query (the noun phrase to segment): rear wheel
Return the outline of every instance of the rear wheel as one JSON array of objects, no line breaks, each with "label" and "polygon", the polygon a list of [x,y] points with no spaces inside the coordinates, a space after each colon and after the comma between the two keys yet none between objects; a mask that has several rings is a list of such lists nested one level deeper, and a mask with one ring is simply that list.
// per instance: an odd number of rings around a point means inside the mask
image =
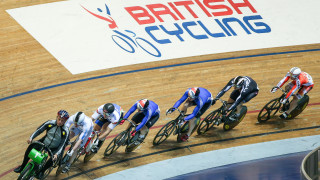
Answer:
[{"label": "rear wheel", "polygon": [[176,128],[176,125],[174,120],[172,120],[162,127],[156,135],[153,141],[153,145],[155,145],[155,146],[160,144],[166,140],[172,133]]},{"label": "rear wheel", "polygon": [[280,103],[279,98],[277,98],[272,100],[264,106],[261,110],[258,115],[258,121],[261,123],[265,122],[270,119],[277,113],[280,108],[281,104]]},{"label": "rear wheel", "polygon": [[20,174],[18,178],[18,180],[28,180],[30,177],[31,173],[32,165],[29,163],[23,170]]},{"label": "rear wheel", "polygon": [[127,132],[125,131],[123,131],[112,140],[107,147],[104,153],[104,156],[109,156],[114,152],[122,145],[124,144],[127,138]]},{"label": "rear wheel", "polygon": [[[228,121],[224,123],[223,129],[226,131],[228,131],[232,129],[238,125],[243,119],[245,116],[247,112],[247,107],[245,106],[243,106],[241,110],[240,115],[237,119],[237,120],[232,122]],[[232,112],[235,113],[235,112],[236,111]],[[227,116],[230,117],[230,116],[231,115]]]},{"label": "rear wheel", "polygon": [[291,112],[289,117],[288,118],[288,119],[292,119],[299,115],[306,107],[308,104],[309,100],[309,96],[307,95],[306,94],[303,98],[298,101],[298,104],[296,108]]},{"label": "rear wheel", "polygon": [[200,124],[198,129],[197,130],[197,134],[199,135],[203,134],[209,130],[209,129],[213,127],[214,123],[218,118],[217,114],[218,115],[219,110],[214,110],[216,111],[212,111],[209,115],[208,114],[205,118]]}]

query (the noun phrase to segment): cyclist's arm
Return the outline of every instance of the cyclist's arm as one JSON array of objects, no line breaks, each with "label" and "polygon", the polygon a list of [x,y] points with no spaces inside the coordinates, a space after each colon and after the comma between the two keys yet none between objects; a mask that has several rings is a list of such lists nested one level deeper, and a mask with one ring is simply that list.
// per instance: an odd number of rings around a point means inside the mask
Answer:
[{"label": "cyclist's arm", "polygon": [[137,109],[137,103],[135,103],[129,110],[126,114],[125,113],[124,119],[128,119],[131,114]]},{"label": "cyclist's arm", "polygon": [[281,87],[288,81],[290,77],[290,73],[287,73],[285,77],[279,81],[279,84],[278,82],[277,87]]},{"label": "cyclist's arm", "polygon": [[187,116],[184,120],[188,121],[194,118],[197,114],[201,108],[201,107],[197,105],[193,111],[193,113]]},{"label": "cyclist's arm", "polygon": [[188,89],[181,98],[175,103],[173,107],[176,108],[178,108],[188,97]]},{"label": "cyclist's arm", "polygon": [[233,83],[232,84],[233,79],[231,79],[227,84],[216,96],[216,98],[220,98],[221,97],[231,88]]},{"label": "cyclist's arm", "polygon": [[148,110],[145,116],[140,124],[136,127],[136,131],[139,131],[147,122],[151,117],[152,113],[152,110],[149,108],[147,108]]},{"label": "cyclist's arm", "polygon": [[287,93],[286,98],[287,99],[291,97],[299,88],[300,90],[301,84],[301,83],[299,79],[297,79],[296,82],[289,92]]},{"label": "cyclist's arm", "polygon": [[37,128],[37,130],[30,136],[29,140],[31,141],[39,135],[48,128],[50,124],[52,125],[54,124],[54,120],[50,120],[48,121],[47,121]]}]

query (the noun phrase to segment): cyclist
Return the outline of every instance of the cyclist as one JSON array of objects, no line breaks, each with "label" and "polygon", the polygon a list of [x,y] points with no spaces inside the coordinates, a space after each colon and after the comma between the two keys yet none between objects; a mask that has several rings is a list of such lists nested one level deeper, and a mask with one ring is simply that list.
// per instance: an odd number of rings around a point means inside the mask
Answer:
[{"label": "cyclist", "polygon": [[105,104],[100,106],[94,113],[91,117],[93,121],[95,121],[94,131],[99,131],[102,129],[101,133],[97,142],[96,140],[95,143],[91,151],[96,154],[100,148],[105,140],[106,138],[115,127],[119,124],[123,125],[124,120],[122,120],[123,116],[123,110],[119,105],[112,103],[107,103]]},{"label": "cyclist", "polygon": [[302,72],[300,68],[296,67],[294,67],[290,69],[290,70],[286,75],[277,85],[277,86],[271,89],[271,92],[274,93],[278,88],[283,86],[289,79],[289,78],[293,81],[286,85],[285,90],[289,92],[287,93],[286,97],[280,103],[285,104],[290,97],[297,91],[299,91],[295,95],[291,103],[290,104],[290,108],[279,117],[283,119],[284,119],[288,117],[291,112],[291,111],[295,109],[298,103],[299,98],[300,99],[312,89],[314,85],[312,78],[308,73],[304,72]]},{"label": "cyclist", "polygon": [[[207,89],[200,87],[194,87],[186,90],[182,97],[175,103],[173,107],[167,110],[167,113],[171,114],[174,111],[185,101],[185,102],[182,108],[182,112],[185,114],[187,112],[187,108],[191,107],[192,106],[196,106],[193,111],[193,113],[188,116],[184,118],[184,121],[189,121],[189,128],[188,133],[180,137],[182,141],[187,141],[191,134],[191,133],[195,126],[196,119],[200,119],[200,116],[205,113],[206,110],[211,106],[213,99],[212,95]],[[185,122],[183,122],[179,125],[181,125]]]},{"label": "cyclist", "polygon": [[[142,143],[145,138],[146,135],[151,127],[156,123],[160,116],[160,110],[158,105],[154,102],[150,100],[146,99],[142,99],[137,101],[136,102],[129,110],[125,115],[123,119],[125,120],[129,118],[131,114],[137,110],[138,108],[138,112],[132,117],[132,121],[134,121],[134,123],[139,124],[136,128],[136,129],[131,132],[131,135],[134,136],[137,131],[140,131],[140,134],[137,140],[137,143]],[[130,123],[127,128],[128,130],[131,125]]]},{"label": "cyclist", "polygon": [[[232,87],[234,87],[234,89],[230,96],[230,97],[227,102],[228,104],[227,109],[228,107],[227,112],[229,112],[237,108],[236,113],[232,116],[228,118],[232,121],[235,121],[240,115],[241,109],[243,104],[250,101],[253,98],[258,94],[259,90],[257,83],[250,77],[248,76],[238,76],[236,77],[231,79],[223,89],[217,94],[215,99],[213,101],[212,105],[214,105],[217,99],[221,97]],[[217,122],[217,126],[218,124],[222,122]]]},{"label": "cyclist", "polygon": [[44,173],[47,169],[53,165],[53,161],[57,160],[59,156],[61,156],[63,153],[64,148],[68,139],[69,134],[69,130],[68,129],[65,125],[65,123],[69,117],[69,115],[67,111],[63,110],[59,110],[57,114],[56,120],[49,120],[44,123],[40,126],[37,129],[30,137],[27,141],[28,144],[30,144],[27,149],[25,153],[24,158],[22,165],[21,165],[14,169],[14,172],[19,173],[23,170],[27,163],[28,163],[29,159],[28,155],[33,148],[39,150],[40,150],[41,146],[37,144],[31,144],[34,138],[35,138],[43,132],[46,131],[46,135],[42,137],[39,141],[46,145],[52,152],[54,156],[49,158],[48,160],[37,176],[37,178],[41,179]]},{"label": "cyclist", "polygon": [[80,134],[78,139],[74,145],[71,151],[68,151],[67,154],[70,157],[65,167],[62,171],[64,173],[68,171],[69,171],[70,167],[74,160],[76,156],[79,149],[85,145],[87,141],[93,130],[93,124],[90,118],[87,116],[82,112],[77,112],[68,119],[66,123],[66,127],[69,128],[73,124],[75,125],[71,127],[69,139],[71,139],[79,134]]}]

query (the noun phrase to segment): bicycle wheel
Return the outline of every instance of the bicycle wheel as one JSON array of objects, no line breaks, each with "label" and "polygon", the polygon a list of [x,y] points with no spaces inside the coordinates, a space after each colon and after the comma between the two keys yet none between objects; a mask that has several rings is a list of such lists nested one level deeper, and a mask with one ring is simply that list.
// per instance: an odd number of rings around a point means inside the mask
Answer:
[{"label": "bicycle wheel", "polygon": [[197,134],[199,135],[203,134],[213,127],[214,123],[218,118],[217,116],[219,111],[220,110],[214,110],[216,111],[212,111],[209,115],[208,114],[205,118],[200,124],[198,129],[197,130]]},{"label": "bicycle wheel", "polygon": [[172,120],[162,127],[156,135],[153,141],[153,145],[155,145],[155,146],[160,144],[166,140],[172,133],[176,128],[176,125],[175,120]]},{"label": "bicycle wheel", "polygon": [[298,103],[297,107],[291,112],[288,118],[288,119],[292,119],[299,115],[307,106],[309,101],[309,96],[305,95]]},{"label": "bicycle wheel", "polygon": [[92,159],[96,153],[94,153],[90,151],[86,153],[84,159],[84,163],[86,163]]},{"label": "bicycle wheel", "polygon": [[[247,107],[245,106],[243,106],[241,110],[240,115],[237,119],[236,121],[232,122],[229,121],[224,123],[223,128],[226,131],[228,131],[232,129],[238,125],[243,119],[245,116],[247,112]],[[227,117],[231,117],[229,116],[231,115],[236,112],[234,111],[233,110],[232,114],[231,114]]]},{"label": "bicycle wheel", "polygon": [[62,171],[64,168],[66,164],[69,159],[69,156],[66,154],[65,154],[61,161],[60,165],[59,166],[56,171],[56,176],[59,176],[62,172]]},{"label": "bicycle wheel", "polygon": [[279,98],[276,98],[272,100],[264,106],[261,110],[258,115],[258,121],[261,123],[265,122],[271,118],[277,113],[281,106],[281,103],[279,102]]},{"label": "bicycle wheel", "polygon": [[[127,137],[129,138],[128,145],[126,147],[125,152],[127,153],[131,152],[136,149],[136,148],[140,146],[140,144],[144,141],[140,142],[137,141],[139,137],[141,132],[139,131],[134,135],[136,136]],[[145,136],[145,138],[143,140],[146,138],[148,133]]]},{"label": "bicycle wheel", "polygon": [[[134,53],[135,51],[134,47],[123,38],[120,36],[116,35],[112,35],[112,40],[122,49],[130,53]],[[127,46],[128,44],[128,47],[127,48],[123,47],[123,44],[119,43],[118,40],[115,39],[118,38],[123,41]]]},{"label": "bicycle wheel", "polygon": [[122,145],[124,144],[127,138],[127,133],[128,132],[124,131],[122,132],[118,135],[110,142],[105,151],[104,154],[105,158],[107,156],[109,156],[114,152]]},{"label": "bicycle wheel", "polygon": [[28,164],[23,170],[20,174],[18,178],[18,180],[27,180],[31,177],[29,176],[33,173],[31,173],[32,169],[32,166],[29,162]]},{"label": "bicycle wheel", "polygon": [[[138,37],[136,39],[137,44],[146,52],[151,55],[157,57],[161,57],[161,52],[152,44],[148,41],[142,38]],[[138,42],[138,40],[140,40],[144,42],[155,51],[154,53],[150,52],[151,51],[147,49],[142,46],[141,43]]]}]

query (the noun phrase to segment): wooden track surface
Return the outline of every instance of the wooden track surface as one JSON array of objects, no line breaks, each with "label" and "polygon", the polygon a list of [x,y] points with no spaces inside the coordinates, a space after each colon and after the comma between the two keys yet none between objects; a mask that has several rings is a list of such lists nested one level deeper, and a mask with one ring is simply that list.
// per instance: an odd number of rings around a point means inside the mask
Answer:
[{"label": "wooden track surface", "polygon": [[[65,109],[72,114],[78,111],[83,111],[90,117],[99,105],[109,102],[118,103],[126,112],[135,101],[141,98],[148,98],[159,104],[161,111],[161,115],[159,120],[150,131],[145,143],[131,154],[125,154],[123,146],[112,157],[104,159],[102,153],[111,139],[107,139],[100,152],[88,163],[77,162],[68,175],[80,179],[91,179],[122,170],[157,161],[212,150],[274,140],[320,134],[319,129],[314,127],[319,125],[319,119],[320,97],[317,85],[320,80],[320,44],[315,44],[265,49],[209,55],[134,65],[103,70],[75,75],[69,72],[9,15],[4,10],[25,6],[53,2],[48,0],[36,0],[32,1],[20,0],[2,0],[0,4],[0,41],[1,81],[0,86],[2,98],[66,82],[122,72],[192,62],[200,62],[193,64],[129,73],[69,84],[34,92],[0,101],[0,137],[1,141],[0,152],[0,178],[7,179],[17,179],[17,174],[13,173],[12,169],[20,164],[27,145],[26,140],[39,125],[49,119],[55,119],[56,113],[59,109]],[[187,88],[197,86],[208,88],[214,96],[220,91],[231,78],[238,75],[245,75],[250,76],[257,81],[260,89],[259,95],[247,104],[249,112],[241,123],[232,131],[224,132],[220,126],[201,136],[193,135],[188,142],[177,144],[173,135],[168,141],[157,147],[152,147],[152,141],[159,128],[176,115],[165,116],[165,110],[171,107],[182,95]],[[315,85],[314,89],[309,93],[310,99],[309,105],[303,113],[295,119],[284,121],[277,118],[263,125],[257,123],[257,113],[269,100],[280,95],[280,91],[271,95],[270,90],[285,74],[293,66],[297,66],[312,75]],[[114,136],[124,129],[126,125],[117,127],[109,136]],[[234,59],[221,61],[201,62],[205,60],[219,59],[234,57]],[[219,102],[206,113],[219,107]],[[109,165],[120,160],[124,160],[124,162]],[[231,90],[222,98],[227,99]],[[319,49],[314,51],[304,52],[309,49]],[[54,178],[55,169],[49,178]],[[279,52],[291,52],[282,54],[276,54]],[[69,176],[63,175],[58,178],[64,178]],[[292,129],[298,129],[295,131],[286,131]],[[270,132],[277,132],[272,134],[265,134]],[[302,51],[295,53],[291,51]],[[181,149],[172,150],[177,147]],[[138,157],[132,160],[128,159]]]}]

